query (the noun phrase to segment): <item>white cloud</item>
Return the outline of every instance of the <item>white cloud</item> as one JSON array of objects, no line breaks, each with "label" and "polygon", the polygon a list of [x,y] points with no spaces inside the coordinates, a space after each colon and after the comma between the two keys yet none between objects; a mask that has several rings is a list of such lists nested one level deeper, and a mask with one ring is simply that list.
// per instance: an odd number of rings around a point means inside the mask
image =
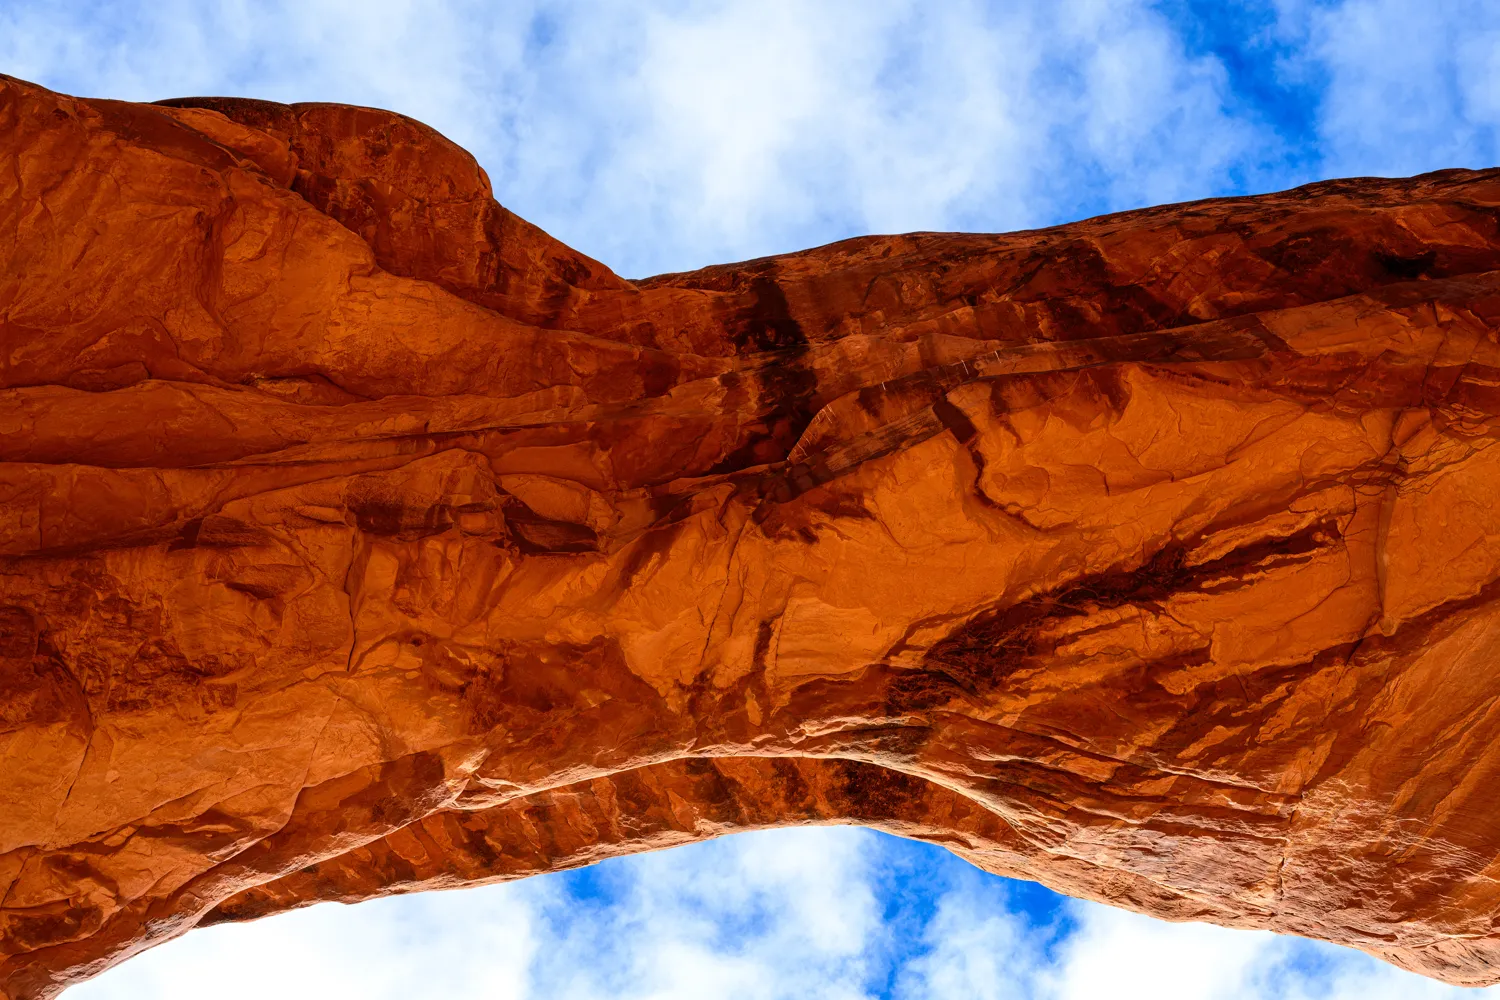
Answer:
[{"label": "white cloud", "polygon": [[[142,100],[189,94],[233,93],[285,101],[331,100],[391,107],[429,122],[478,154],[508,206],[630,276],[792,249],[862,232],[922,229],[1001,230],[1052,223],[1100,211],[1247,189],[1270,189],[1306,179],[1285,164],[1309,159],[1233,93],[1233,81],[1218,55],[1191,50],[1184,29],[1151,0],[946,0],[659,0],[655,2],[335,0],[110,5],[14,0],[0,10],[0,67],[65,91]],[[1409,173],[1449,165],[1488,165],[1500,155],[1500,8],[1486,0],[1420,4],[1405,0],[1246,0],[1276,14],[1272,30],[1285,80],[1301,83],[1282,98],[1316,102],[1316,162],[1324,175]]]},{"label": "white cloud", "polygon": [[1045,986],[1049,963],[1043,951],[1044,934],[1029,926],[1018,914],[996,909],[961,885],[950,890],[939,899],[934,913],[923,932],[925,951],[906,963],[896,981],[896,995],[903,1000],[1003,1000],[1037,997]]},{"label": "white cloud", "polygon": [[1248,1000],[1254,993],[1246,988],[1253,972],[1286,958],[1282,940],[1265,932],[1230,931],[1204,924],[1171,924],[1097,906],[1078,907],[1079,928],[1061,947],[1052,991],[1057,1000],[1091,1000],[1104,995],[1129,1000],[1138,997],[1171,997],[1177,1000]]},{"label": "white cloud", "polygon": [[[522,148],[496,175],[514,205],[568,239],[573,225],[596,229],[572,239],[630,274],[793,249],[857,233],[922,229],[1004,229],[1049,224],[1074,213],[1212,193],[1226,185],[1230,166],[1270,140],[1223,112],[1225,75],[1212,58],[1188,58],[1165,19],[1144,2],[1063,0],[997,5],[958,0],[938,5],[909,0],[810,3],[781,0],[663,7],[630,23],[560,20],[553,48],[533,63],[538,79],[567,90],[548,62],[578,48],[594,50],[593,31],[629,39],[628,57],[586,86],[606,88],[581,118],[562,128],[537,107],[526,109],[518,127],[552,146],[579,146],[578,132],[603,137],[586,174],[534,167]],[[554,221],[546,214],[550,205],[568,205],[568,218]]]},{"label": "white cloud", "polygon": [[66,991],[67,1000],[187,1000],[202,997],[210,983],[213,997],[225,1000],[360,998],[364,1000],[410,1000],[453,997],[517,1000],[531,996],[527,972],[539,946],[538,889],[530,893],[484,890],[456,891],[374,901],[353,907],[326,903],[245,925],[220,925],[199,930],[127,961],[95,979]]},{"label": "white cloud", "polygon": [[968,0],[738,0],[643,4],[507,3],[309,0],[203,5],[176,0],[134,9],[19,1],[0,14],[0,63],[16,74],[70,92],[142,100],[187,94],[233,93],[279,100],[332,100],[392,107],[428,122],[477,152],[507,205],[629,275],[787,250],[863,232],[961,228],[1002,229],[1053,223],[1070,215],[1223,191],[1231,169],[1260,156],[1274,138],[1224,112],[1227,78],[1214,57],[1188,57],[1169,22],[1146,0],[1042,0],[994,5]]},{"label": "white cloud", "polygon": [[866,831],[843,828],[751,834],[608,865],[603,896],[593,900],[575,898],[546,877],[514,884],[377,900],[351,907],[328,903],[251,923],[205,928],[151,950],[66,993],[68,1000],[197,1000],[208,982],[223,1000],[324,1000],[336,996],[378,1000],[566,998],[570,1000],[777,1000],[864,1000],[868,952],[883,932],[870,874],[877,839]]},{"label": "white cloud", "polygon": [[1500,989],[1474,990],[1456,988],[1389,966],[1361,953],[1324,944],[1260,932],[1228,929],[1205,924],[1169,923],[1105,906],[1072,903],[1078,924],[1058,949],[1055,965],[1045,973],[1047,988],[1035,995],[1050,1000],[1090,1000],[1105,996],[1120,1000],[1384,1000],[1500,996]]},{"label": "white cloud", "polygon": [[[582,897],[551,875],[507,885],[378,900],[351,907],[328,903],[257,922],[204,929],[152,950],[67,993],[67,1000],[197,1000],[208,982],[224,1000],[325,1000],[330,997],[395,1000],[856,1000],[890,996],[903,1000],[1273,1000],[1437,1000],[1500,995],[1500,990],[1462,991],[1396,969],[1359,953],[1270,934],[1160,921],[1092,904],[1067,903],[1067,924],[1037,925],[1019,909],[996,905],[997,893],[978,891],[984,875],[953,876],[956,860],[896,883],[881,878],[892,864],[891,839],[847,827],[747,834],[607,864]],[[923,917],[915,927],[885,925],[886,907],[903,904]]]},{"label": "white cloud", "polygon": [[683,850],[645,856],[614,869],[619,875],[608,907],[582,908],[563,901],[545,911],[555,939],[536,964],[532,980],[537,996],[671,1000],[789,998],[848,1000],[865,997],[866,949],[879,931],[879,914],[868,878],[874,838],[861,830],[784,830],[773,834],[749,834]]},{"label": "white cloud", "polygon": [[1280,18],[1282,37],[1297,46],[1287,66],[1290,72],[1322,81],[1318,117],[1318,143],[1324,176],[1399,176],[1446,167],[1485,167],[1500,161],[1500,8],[1487,0],[1447,0],[1438,4],[1398,0],[1345,0],[1321,5],[1301,0],[1281,0]]}]

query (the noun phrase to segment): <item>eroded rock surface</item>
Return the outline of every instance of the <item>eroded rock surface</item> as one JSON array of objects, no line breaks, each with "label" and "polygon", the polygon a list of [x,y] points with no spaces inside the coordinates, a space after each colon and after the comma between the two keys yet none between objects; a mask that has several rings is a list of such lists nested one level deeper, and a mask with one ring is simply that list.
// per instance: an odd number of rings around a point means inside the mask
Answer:
[{"label": "eroded rock surface", "polygon": [[1500,171],[1327,182],[1280,194],[1170,206],[1019,234],[878,237],[637,282],[623,280],[496,205],[474,159],[418,122],[370,109],[206,98],[145,105],[68,97],[0,78],[0,992],[40,998],[199,923],[254,917],[309,903],[506,879],[750,827],[855,822],[941,843],[984,868],[1152,914],[1287,931],[1352,945],[1450,983],[1500,980],[1500,450]]}]

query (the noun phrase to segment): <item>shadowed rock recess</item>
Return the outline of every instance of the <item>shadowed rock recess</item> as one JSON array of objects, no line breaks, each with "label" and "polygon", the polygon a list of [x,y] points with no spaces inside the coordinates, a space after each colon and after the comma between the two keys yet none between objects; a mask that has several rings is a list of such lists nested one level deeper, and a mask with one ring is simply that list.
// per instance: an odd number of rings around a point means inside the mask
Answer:
[{"label": "shadowed rock recess", "polygon": [[984,869],[1160,917],[1273,929],[1343,943],[1453,984],[1500,981],[1500,171],[1322,182],[1284,193],[1141,210],[1028,233],[870,237],[772,258],[628,282],[500,207],[471,155],[400,114],[343,106],[202,97],[148,105],[69,97],[0,77],[0,994],[41,998],[190,928],[338,900],[505,880],[755,827],[851,822],[941,844]]}]

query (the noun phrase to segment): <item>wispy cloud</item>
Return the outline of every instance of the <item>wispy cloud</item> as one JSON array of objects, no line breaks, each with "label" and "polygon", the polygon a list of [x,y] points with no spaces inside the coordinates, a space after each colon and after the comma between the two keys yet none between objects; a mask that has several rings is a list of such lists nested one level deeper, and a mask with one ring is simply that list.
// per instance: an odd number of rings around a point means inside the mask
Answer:
[{"label": "wispy cloud", "polygon": [[1281,0],[1279,29],[1291,48],[1283,69],[1319,82],[1317,142],[1322,170],[1329,176],[1369,175],[1397,176],[1444,167],[1481,167],[1500,163],[1500,7],[1482,0],[1455,0],[1438,4],[1415,3],[1410,0],[1351,0],[1330,4]]},{"label": "wispy cloud", "polygon": [[[1324,175],[1409,172],[1496,161],[1500,101],[1500,8],[1481,0],[1435,5],[1398,0],[1248,0],[1217,15],[1256,30],[1215,34],[1174,0],[1026,0],[1019,2],[888,0],[667,0],[646,4],[515,1],[509,3],[313,0],[204,4],[167,0],[145,7],[15,0],[0,12],[0,66],[69,92],[142,99],[227,92],[284,101],[329,100],[391,107],[428,122],[476,152],[508,206],[624,273],[635,276],[797,248],[860,233],[920,229],[1007,230],[1145,204],[1286,186]],[[1285,133],[1288,121],[1313,120],[1311,134]]]},{"label": "wispy cloud", "polygon": [[1218,55],[1188,52],[1173,21],[1146,0],[1043,0],[998,4],[896,0],[669,2],[648,5],[305,0],[207,5],[171,0],[142,8],[19,0],[0,15],[0,62],[12,72],[64,90],[139,99],[198,93],[234,93],[280,100],[334,100],[392,107],[429,122],[476,152],[511,207],[626,273],[639,274],[776,251],[869,231],[960,228],[995,230],[1046,224],[1081,214],[1226,191],[1250,182],[1275,183],[1279,138],[1261,123],[1229,110],[1232,82]]},{"label": "wispy cloud", "polygon": [[540,886],[523,894],[502,888],[427,894],[348,907],[338,904],[324,904],[244,926],[224,925],[200,930],[135,958],[64,994],[70,1000],[187,1000],[211,993],[220,1000],[328,1000],[345,997],[366,1000],[440,1000],[451,997],[515,1000],[534,997],[531,968],[541,948],[552,944],[536,913],[548,887]]},{"label": "wispy cloud", "polygon": [[869,996],[866,986],[884,932],[872,877],[879,843],[871,833],[848,830],[794,830],[744,836],[607,865],[584,880],[547,876],[516,884],[373,901],[353,908],[327,903],[247,925],[210,927],[158,948],[68,992],[69,1000],[174,1000],[201,996],[206,982],[225,999],[358,997],[374,1000],[426,1000],[430,998],[569,998],[573,1000],[772,1000],[852,1000]]},{"label": "wispy cloud", "polygon": [[996,908],[991,900],[977,897],[966,884],[949,888],[936,898],[932,917],[922,930],[922,949],[901,966],[895,978],[894,995],[901,1000],[999,1000],[1045,996],[1051,964],[1045,952],[1048,932],[1030,925],[1024,917],[1005,908]]},{"label": "wispy cloud", "polygon": [[[923,877],[895,880],[881,877],[913,848],[866,831],[834,827],[748,834],[605,865],[582,875],[545,876],[509,885],[385,899],[348,907],[328,903],[245,925],[223,925],[190,933],[68,992],[68,1000],[197,1000],[208,982],[224,1000],[360,998],[364,1000],[439,1000],[443,998],[606,1000],[1010,1000],[1313,1000],[1436,1000],[1500,995],[1500,990],[1459,990],[1406,973],[1356,952],[1264,933],[1163,922],[1093,904],[1068,902],[1068,921],[1045,920],[1016,906],[999,906],[989,880],[938,848],[923,848]],[[891,922],[884,917],[899,909],[916,918]]]},{"label": "wispy cloud", "polygon": [[541,907],[542,922],[552,936],[533,969],[535,996],[672,1000],[787,998],[864,998],[869,944],[880,932],[880,915],[869,879],[875,838],[860,831],[801,830],[740,837],[679,851],[651,855],[608,869],[597,906],[579,905],[565,893]]}]

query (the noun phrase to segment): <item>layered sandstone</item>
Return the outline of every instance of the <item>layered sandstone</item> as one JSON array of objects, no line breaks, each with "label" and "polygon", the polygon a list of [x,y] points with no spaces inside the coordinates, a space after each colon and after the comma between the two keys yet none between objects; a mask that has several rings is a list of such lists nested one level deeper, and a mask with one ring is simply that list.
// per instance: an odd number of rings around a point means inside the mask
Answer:
[{"label": "layered sandstone", "polygon": [[1022,234],[882,236],[647,281],[625,281],[499,207],[473,158],[418,122],[372,109],[204,98],[149,105],[72,98],[0,77],[0,993],[40,998],[190,927],[335,900],[507,879],[741,829],[799,823],[858,823],[940,843],[984,868],[1156,915],[1288,931],[1351,945],[1451,983],[1500,981],[1500,399],[1500,171],[1328,182],[1274,195],[1169,206]]}]

